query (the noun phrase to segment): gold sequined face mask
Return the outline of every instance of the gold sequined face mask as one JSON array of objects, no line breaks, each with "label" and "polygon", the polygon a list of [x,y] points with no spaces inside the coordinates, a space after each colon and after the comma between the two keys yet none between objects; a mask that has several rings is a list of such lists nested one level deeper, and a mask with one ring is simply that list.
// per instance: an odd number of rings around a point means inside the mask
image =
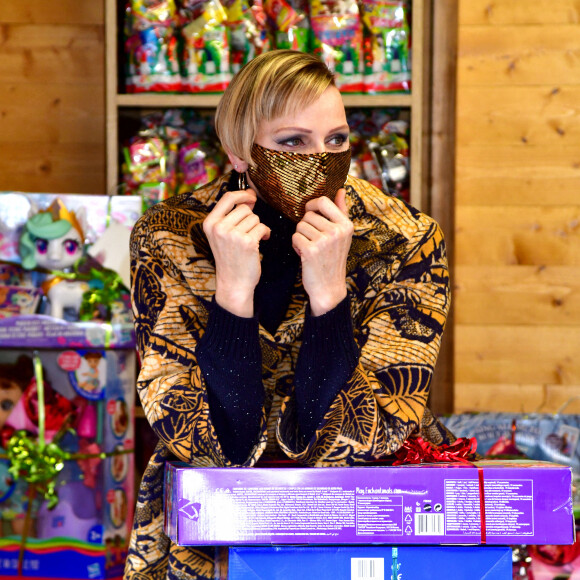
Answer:
[{"label": "gold sequined face mask", "polygon": [[252,155],[255,165],[248,168],[248,172],[252,181],[257,187],[262,198],[270,205],[287,217],[297,223],[304,217],[306,202],[325,195],[334,201],[338,189],[344,186],[349,171],[351,155],[350,149],[339,153],[329,152],[306,154],[273,150],[254,144],[252,150]]}]

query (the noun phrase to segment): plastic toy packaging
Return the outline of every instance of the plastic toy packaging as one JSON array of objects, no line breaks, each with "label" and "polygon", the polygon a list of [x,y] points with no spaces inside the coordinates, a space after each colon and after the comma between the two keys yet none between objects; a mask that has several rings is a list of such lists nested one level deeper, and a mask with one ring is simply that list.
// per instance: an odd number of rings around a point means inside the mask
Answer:
[{"label": "plastic toy packaging", "polygon": [[408,9],[406,0],[365,0],[361,4],[361,16],[365,26],[364,49],[364,89],[366,93],[407,92],[411,90],[411,76],[410,43],[408,21]]},{"label": "plastic toy packaging", "polygon": [[311,48],[311,30],[307,15],[308,13],[308,7],[305,2],[298,0],[264,0],[263,5],[264,12],[266,13],[276,48],[281,49],[289,49],[298,50],[304,52],[309,52]]},{"label": "plastic toy packaging", "polygon": [[151,131],[144,131],[132,138],[123,150],[124,155],[123,174],[126,194],[134,194],[143,196],[144,207],[149,207],[158,202],[169,198],[173,193],[175,182],[175,165],[170,146],[158,135]]},{"label": "plastic toy packaging", "polygon": [[202,5],[202,11],[190,22],[183,26],[181,31],[183,42],[183,90],[191,92],[219,92],[224,91],[231,79],[229,63],[229,42],[226,24],[227,14],[223,7],[218,0],[211,0],[198,4]]},{"label": "plastic toy packaging", "polygon": [[128,11],[132,28],[137,31],[144,30],[155,27],[172,27],[176,13],[176,6],[174,0],[130,0],[128,3]]},{"label": "plastic toy packaging", "polygon": [[362,25],[358,5],[355,0],[312,0],[311,5],[311,24],[314,36],[314,54],[321,58],[335,74],[337,87],[343,92],[363,92],[363,62],[361,58],[363,44]]},{"label": "plastic toy packaging", "polygon": [[217,142],[213,125],[213,117],[191,110],[169,109],[162,113],[155,113],[142,118],[142,128],[137,135],[131,138],[124,147],[123,181],[125,194],[140,195],[146,208],[175,194],[194,190],[221,175],[225,161],[225,156],[221,150],[211,144]]},{"label": "plastic toy packaging", "polygon": [[367,110],[348,111],[348,120],[351,131],[351,147],[352,151],[351,174],[364,179],[385,192],[396,197],[409,201],[409,157],[408,136],[409,124],[407,120],[401,117],[401,111],[385,109],[371,109]]},{"label": "plastic toy packaging", "polygon": [[232,75],[238,72],[241,67],[258,55],[270,49],[272,45],[267,23],[267,17],[261,2],[255,2],[251,3],[247,0],[232,0],[222,2],[227,14],[227,28],[230,53],[230,71]]},{"label": "plastic toy packaging", "polygon": [[126,88],[128,92],[162,91],[172,92],[181,90],[181,78],[179,65],[177,39],[174,30],[176,11],[174,0],[155,1],[131,0],[127,5],[125,27],[126,77]]},{"label": "plastic toy packaging", "polygon": [[[52,553],[62,551],[60,558],[72,578],[98,578],[117,577],[121,572],[127,549],[127,533],[132,512],[133,488],[132,425],[129,409],[133,402],[134,354],[96,349],[44,350],[31,356],[28,349],[3,349],[0,353],[0,375],[2,379],[2,409],[0,413],[0,445],[3,457],[0,461],[0,521],[3,542],[0,548],[0,574],[2,578],[31,576],[25,572],[35,568],[34,578],[49,577],[47,570],[56,569]],[[14,558],[14,537],[28,547]],[[116,562],[111,562],[113,541],[118,542],[121,549]]]},{"label": "plastic toy packaging", "polygon": [[137,32],[128,38],[125,45],[127,56],[127,74],[126,83],[128,92],[174,92],[182,90],[179,65],[177,40],[171,28],[154,27]]},{"label": "plastic toy packaging", "polygon": [[197,141],[181,145],[178,156],[178,169],[179,187],[177,193],[181,193],[194,190],[210,182],[221,174],[221,169],[214,156],[211,155],[208,147]]},{"label": "plastic toy packaging", "polygon": [[[38,304],[40,313],[71,322],[88,320],[111,321],[113,304],[119,302],[120,308],[130,312],[128,291],[118,273],[103,267],[99,262],[85,253],[87,224],[85,208],[79,208],[75,211],[69,211],[61,199],[55,198],[48,208],[34,211],[25,223],[19,237],[19,255],[22,269],[30,272],[30,279],[34,281],[34,288],[22,289],[16,293],[21,301],[35,297],[34,308],[25,312],[21,305],[20,311],[12,314],[35,314]],[[4,310],[1,303],[0,310]]]}]

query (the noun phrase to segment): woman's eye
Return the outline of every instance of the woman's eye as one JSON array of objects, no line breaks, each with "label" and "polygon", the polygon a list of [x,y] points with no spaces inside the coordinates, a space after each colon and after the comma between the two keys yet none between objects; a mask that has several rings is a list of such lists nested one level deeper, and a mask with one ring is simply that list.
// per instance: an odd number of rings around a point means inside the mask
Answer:
[{"label": "woman's eye", "polygon": [[49,243],[48,240],[38,238],[35,242],[36,249],[39,254],[46,254],[47,252]]},{"label": "woman's eye", "polygon": [[329,141],[331,145],[337,146],[341,146],[348,140],[348,136],[346,135],[335,135]]},{"label": "woman's eye", "polygon": [[79,245],[77,241],[70,239],[66,239],[64,243],[64,247],[66,252],[70,255],[72,255],[76,253],[78,249]]},{"label": "woman's eye", "polygon": [[303,143],[302,139],[298,137],[291,137],[293,138],[286,139],[282,141],[278,144],[283,145],[290,147],[298,147],[302,145]]}]

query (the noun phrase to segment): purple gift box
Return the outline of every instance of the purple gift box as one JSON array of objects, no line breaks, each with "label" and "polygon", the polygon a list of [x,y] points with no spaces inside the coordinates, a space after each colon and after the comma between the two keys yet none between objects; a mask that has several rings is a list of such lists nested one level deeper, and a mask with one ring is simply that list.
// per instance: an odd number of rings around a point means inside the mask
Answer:
[{"label": "purple gift box", "polygon": [[574,521],[572,507],[572,475],[570,467],[551,463],[525,460],[509,461],[484,460],[473,464],[453,463],[332,468],[193,468],[184,463],[176,462],[167,464],[165,488],[165,533],[178,545],[295,544],[475,544],[509,545],[518,543],[535,544],[571,544],[574,540]]}]

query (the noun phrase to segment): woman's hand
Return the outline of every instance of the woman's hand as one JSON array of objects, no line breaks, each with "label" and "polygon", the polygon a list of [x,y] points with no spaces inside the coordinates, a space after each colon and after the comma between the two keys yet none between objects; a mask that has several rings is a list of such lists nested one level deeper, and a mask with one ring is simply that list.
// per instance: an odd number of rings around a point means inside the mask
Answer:
[{"label": "woman's hand", "polygon": [[254,290],[260,279],[261,269],[259,250],[259,242],[264,239],[269,239],[270,229],[261,223],[257,215],[252,212],[257,197],[253,190],[249,189],[244,191],[227,192],[218,202],[204,221],[203,228],[209,242],[216,263],[216,301],[223,308],[236,315],[243,317],[252,317],[254,312],[253,304]]},{"label": "woman's hand", "polygon": [[346,190],[342,188],[338,191],[334,204],[328,197],[322,197],[309,201],[306,205],[306,214],[298,224],[292,239],[294,248],[301,258],[303,285],[309,297],[311,312],[315,317],[330,311],[347,296],[346,277],[346,265],[354,228],[348,216],[346,205]]}]

